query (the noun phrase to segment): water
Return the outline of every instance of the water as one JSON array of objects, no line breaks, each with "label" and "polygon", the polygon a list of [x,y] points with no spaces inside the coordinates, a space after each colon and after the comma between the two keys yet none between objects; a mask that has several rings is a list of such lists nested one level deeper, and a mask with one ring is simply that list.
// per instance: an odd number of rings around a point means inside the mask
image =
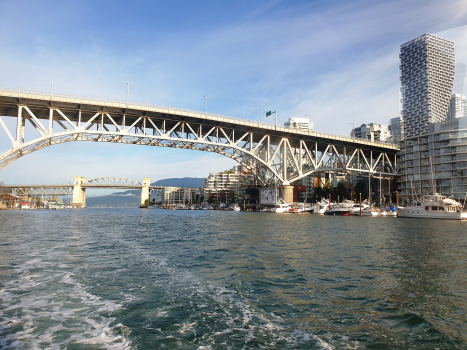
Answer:
[{"label": "water", "polygon": [[467,349],[467,253],[466,222],[361,217],[328,217],[311,215],[200,211],[174,211],[127,209],[87,209],[54,211],[0,211],[0,349],[397,349]]}]

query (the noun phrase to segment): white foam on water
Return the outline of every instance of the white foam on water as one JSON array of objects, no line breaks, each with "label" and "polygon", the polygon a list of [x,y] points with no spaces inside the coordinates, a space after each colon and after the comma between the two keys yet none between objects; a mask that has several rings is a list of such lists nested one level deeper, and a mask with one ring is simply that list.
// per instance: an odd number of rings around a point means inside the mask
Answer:
[{"label": "white foam on water", "polygon": [[[27,348],[62,348],[72,343],[95,345],[105,349],[123,350],[131,348],[131,342],[124,336],[129,334],[129,329],[120,324],[111,326],[115,318],[103,316],[119,309],[121,305],[101,298],[86,291],[84,287],[74,279],[72,272],[64,272],[51,264],[44,263],[39,259],[34,259],[15,267],[15,278],[4,283],[0,293],[0,301],[2,306],[0,310],[0,330],[3,329],[0,344],[0,349]],[[36,269],[33,273],[29,273],[31,269]]]},{"label": "white foam on water", "polygon": [[[188,297],[196,301],[196,307],[198,314],[188,318],[186,322],[180,323],[178,333],[183,334],[190,332],[196,333],[199,326],[209,327],[209,321],[213,321],[217,324],[223,324],[224,328],[201,336],[203,345],[197,349],[211,349],[211,346],[218,346],[221,339],[229,343],[235,340],[224,338],[229,335],[236,338],[235,342],[244,341],[244,347],[248,347],[249,342],[261,336],[260,342],[265,340],[269,343],[264,346],[274,346],[279,342],[299,347],[311,343],[316,347],[323,350],[330,350],[334,348],[317,336],[297,330],[293,331],[285,324],[285,320],[279,316],[255,309],[247,299],[241,296],[238,292],[210,282],[206,283],[199,277],[187,271],[179,271],[171,268],[171,281],[166,291],[169,295],[174,288],[173,293],[180,293],[182,289],[186,291],[192,290]],[[165,309],[158,314],[165,318],[170,315],[170,309]],[[212,309],[220,309],[221,313]],[[241,334],[241,339],[238,338],[237,334]],[[190,305],[195,304],[190,299]]]}]

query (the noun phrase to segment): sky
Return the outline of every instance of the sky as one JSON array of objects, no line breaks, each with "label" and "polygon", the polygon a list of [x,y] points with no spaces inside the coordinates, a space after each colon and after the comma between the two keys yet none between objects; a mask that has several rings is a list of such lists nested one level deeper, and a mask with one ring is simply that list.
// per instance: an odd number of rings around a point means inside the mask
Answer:
[{"label": "sky", "polygon": [[[260,105],[260,120],[274,122],[265,118],[265,111],[278,110],[278,123],[283,124],[288,118],[309,115],[317,131],[349,136],[353,124],[372,123],[388,124],[389,119],[399,116],[399,46],[425,33],[434,34],[455,42],[457,66],[465,68],[458,70],[454,92],[463,93],[467,54],[467,1],[394,0],[388,1],[262,1],[153,1],[83,0],[79,1],[53,0],[0,0],[0,86],[50,92],[53,74],[55,92],[126,100],[127,83],[131,84],[129,100],[204,111],[207,94],[209,112],[247,119],[258,119],[257,105]],[[9,184],[70,183],[76,174],[88,178],[118,176],[139,180],[149,176],[152,181],[173,177],[205,177],[211,172],[219,172],[236,165],[234,161],[217,154],[186,150],[142,146],[80,142],[48,147],[23,157],[0,171],[0,179]],[[0,127],[0,154],[11,148],[11,143]]]}]

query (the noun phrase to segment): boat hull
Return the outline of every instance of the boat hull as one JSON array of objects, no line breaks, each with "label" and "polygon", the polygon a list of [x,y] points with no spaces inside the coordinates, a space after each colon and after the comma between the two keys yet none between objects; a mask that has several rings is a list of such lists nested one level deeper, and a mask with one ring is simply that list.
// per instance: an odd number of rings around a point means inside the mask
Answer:
[{"label": "boat hull", "polygon": [[467,220],[466,213],[438,212],[428,212],[420,208],[398,208],[397,213],[397,217],[414,218],[434,219],[453,220]]},{"label": "boat hull", "polygon": [[346,216],[350,215],[350,210],[327,210],[324,214],[324,215],[341,216]]}]

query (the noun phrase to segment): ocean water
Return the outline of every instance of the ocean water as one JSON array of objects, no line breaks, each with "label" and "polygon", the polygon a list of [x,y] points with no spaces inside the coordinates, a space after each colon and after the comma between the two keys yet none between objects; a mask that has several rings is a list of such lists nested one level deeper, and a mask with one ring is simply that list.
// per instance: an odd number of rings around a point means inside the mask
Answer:
[{"label": "ocean water", "polygon": [[392,218],[352,217],[236,212],[143,210],[136,209],[0,211],[0,349],[467,349],[467,222]]}]

